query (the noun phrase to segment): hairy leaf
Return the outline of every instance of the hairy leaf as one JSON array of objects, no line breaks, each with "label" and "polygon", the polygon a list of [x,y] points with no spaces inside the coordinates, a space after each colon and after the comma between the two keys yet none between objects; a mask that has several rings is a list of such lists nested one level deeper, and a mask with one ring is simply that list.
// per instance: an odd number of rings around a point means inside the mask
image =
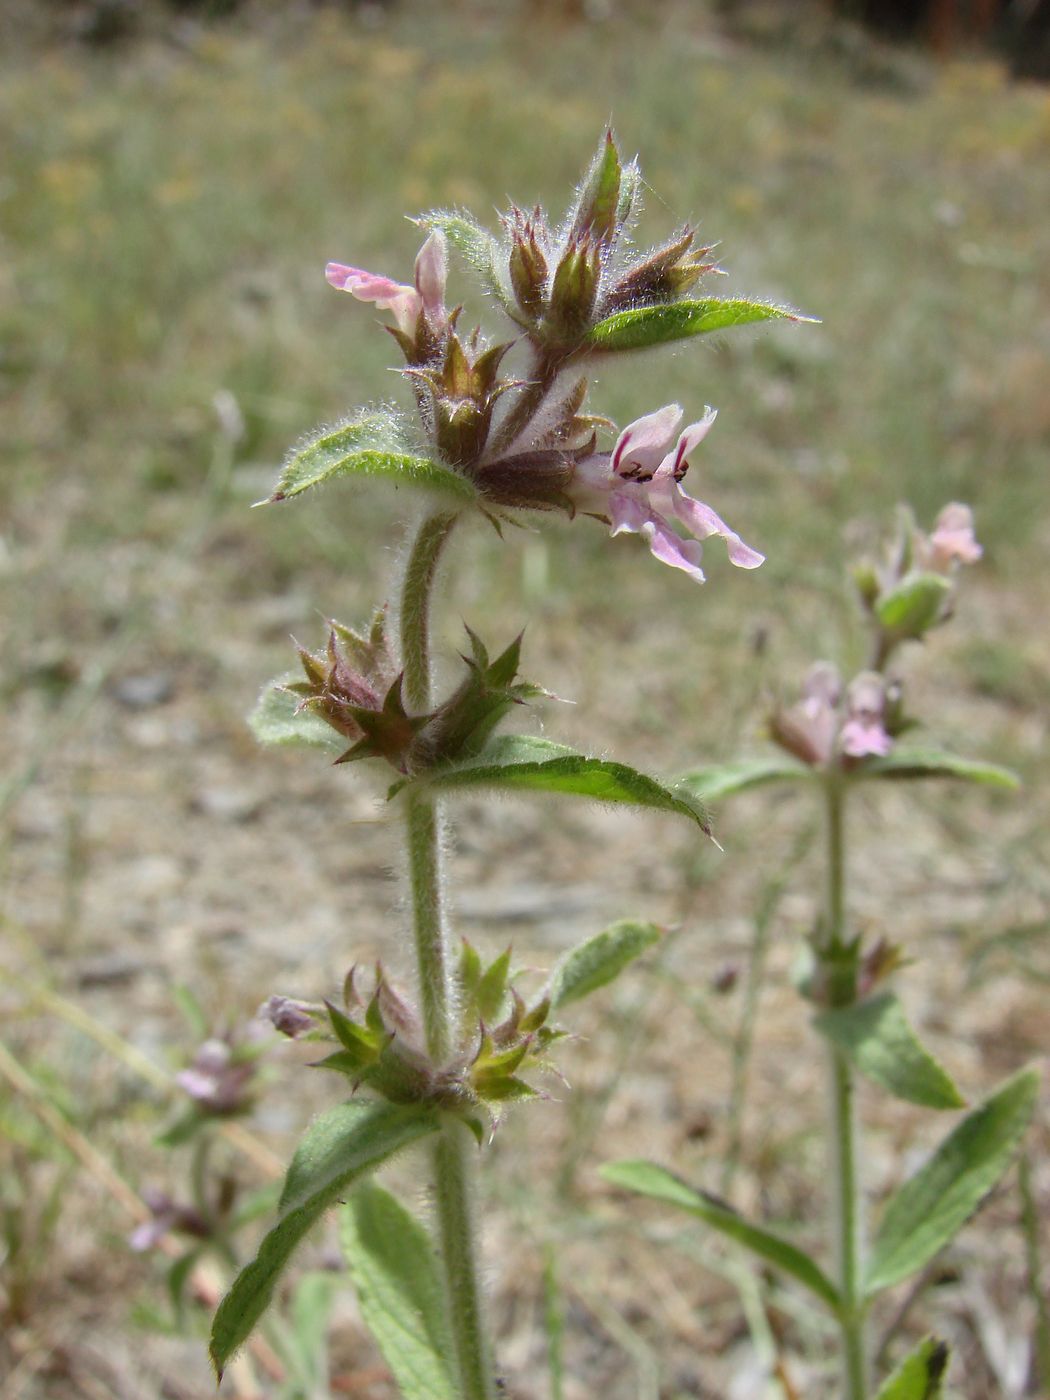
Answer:
[{"label": "hairy leaf", "polygon": [[325,1211],[340,1200],[360,1180],[400,1150],[437,1130],[440,1121],[435,1110],[422,1106],[398,1106],[389,1104],[347,1103],[325,1113],[309,1129],[290,1165],[279,1205],[280,1221],[264,1238],[255,1259],[242,1270],[218,1308],[213,1323],[209,1354],[220,1377],[228,1358],[243,1344],[270,1302],[278,1280],[299,1242]]},{"label": "hairy leaf", "polygon": [[420,222],[427,228],[440,230],[451,246],[478,277],[484,289],[494,295],[508,313],[516,318],[520,315],[509,286],[501,273],[507,259],[499,242],[490,232],[479,225],[468,215],[447,211],[435,211],[425,215]]},{"label": "hairy leaf", "polygon": [[855,776],[859,778],[879,778],[897,780],[929,778],[946,778],[971,782],[977,784],[1015,790],[1021,785],[1016,773],[1000,766],[970,759],[934,748],[897,746],[886,756],[868,760],[856,770]]},{"label": "hairy leaf", "polygon": [[340,476],[386,479],[396,486],[405,485],[432,490],[461,501],[471,501],[476,493],[470,482],[446,465],[427,459],[414,450],[414,443],[398,418],[386,408],[365,413],[348,423],[325,431],[289,455],[270,501],[285,500]]},{"label": "hairy leaf", "polygon": [[898,998],[890,991],[851,1006],[825,1011],[814,1018],[814,1026],[845,1053],[860,1072],[900,1099],[936,1109],[954,1109],[964,1106],[964,1100],[948,1074],[923,1046],[908,1023]]},{"label": "hairy leaf", "polygon": [[300,708],[302,698],[285,687],[302,680],[301,672],[289,672],[268,684],[263,690],[248,720],[249,726],[258,741],[265,746],[306,746],[324,749],[338,755],[346,749],[346,739],[309,708]]},{"label": "hairy leaf", "polygon": [[695,821],[706,833],[709,829],[708,815],[702,803],[685,788],[671,788],[623,764],[587,757],[565,746],[532,736],[508,735],[495,738],[472,758],[432,769],[415,780],[401,780],[389,789],[391,798],[413,781],[422,782],[442,790],[482,788],[516,791],[559,792],[610,803],[645,807],[683,814]]},{"label": "hairy leaf", "polygon": [[453,1355],[443,1289],[431,1241],[422,1225],[387,1191],[370,1181],[356,1190],[339,1218],[342,1245],[363,1318],[375,1338],[405,1400],[456,1400],[457,1388],[447,1360]]},{"label": "hairy leaf", "polygon": [[662,931],[653,924],[625,920],[615,923],[602,932],[572,949],[558,961],[551,978],[550,1003],[552,1010],[583,998],[614,980],[630,962],[659,940]]},{"label": "hairy leaf", "polygon": [[776,319],[795,321],[810,321],[814,319],[790,308],[768,303],[742,299],[704,298],[630,309],[614,313],[593,327],[585,344],[600,351],[619,351],[639,349],[730,328],[734,326]]},{"label": "hairy leaf", "polygon": [[813,770],[785,753],[764,756],[694,769],[683,775],[680,781],[706,801],[713,802],[749,789],[781,781],[810,781],[813,777]]},{"label": "hairy leaf", "polygon": [[875,1238],[865,1273],[864,1286],[868,1297],[918,1272],[954,1237],[1009,1167],[1033,1113],[1039,1081],[1037,1072],[1027,1069],[1011,1078],[991,1097],[961,1121],[922,1168],[899,1188],[887,1204]]},{"label": "hairy leaf", "polygon": [[797,1280],[835,1311],[841,1307],[840,1295],[834,1284],[808,1255],[776,1235],[749,1222],[724,1203],[692,1188],[664,1168],[643,1160],[628,1160],[605,1165],[600,1169],[602,1177],[611,1183],[678,1207],[755,1253]]},{"label": "hairy leaf", "polygon": [[939,1400],[943,1393],[943,1383],[947,1371],[950,1354],[947,1344],[934,1337],[929,1337],[919,1344],[878,1391],[876,1400]]}]

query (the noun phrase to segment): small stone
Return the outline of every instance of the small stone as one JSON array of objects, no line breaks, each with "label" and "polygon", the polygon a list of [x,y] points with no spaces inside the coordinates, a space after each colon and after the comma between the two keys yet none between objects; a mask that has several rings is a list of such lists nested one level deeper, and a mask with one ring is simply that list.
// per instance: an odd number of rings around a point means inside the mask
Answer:
[{"label": "small stone", "polygon": [[249,822],[257,817],[263,806],[263,799],[259,794],[249,789],[222,785],[200,789],[191,798],[191,807],[195,812],[231,824]]},{"label": "small stone", "polygon": [[121,678],[115,683],[113,694],[117,701],[128,709],[137,710],[145,709],[160,705],[171,699],[174,693],[174,682],[170,673],[157,671],[129,675]]}]

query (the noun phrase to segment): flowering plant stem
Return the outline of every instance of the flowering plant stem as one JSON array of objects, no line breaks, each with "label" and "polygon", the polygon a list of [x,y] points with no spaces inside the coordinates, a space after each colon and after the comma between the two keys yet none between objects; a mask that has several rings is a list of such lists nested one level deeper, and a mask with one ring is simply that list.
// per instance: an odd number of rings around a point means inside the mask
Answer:
[{"label": "flowering plant stem", "polygon": [[[865,1304],[861,1294],[863,1219],[863,1203],[857,1171],[858,1134],[855,1108],[853,1068],[844,1052],[827,1040],[832,1195],[832,1231],[835,1239],[839,1286],[842,1298],[840,1321],[843,1349],[844,1394],[847,1400],[866,1400],[868,1363],[865,1330]],[[845,786],[839,773],[828,772],[824,785],[826,852],[826,903],[823,936],[819,950],[828,982],[829,999],[834,1006],[848,1006],[856,1000],[856,971],[847,943],[845,921]]]},{"label": "flowering plant stem", "polygon": [[[475,1243],[474,1203],[475,1145],[466,1126],[448,1116],[431,1152],[434,1206],[460,1393],[464,1400],[491,1400],[494,1394],[491,1355],[485,1329]],[[452,984],[452,961],[443,900],[441,815],[437,799],[418,792],[407,795],[405,815],[412,918],[422,1014],[428,1052],[436,1065],[446,1061],[454,1045],[456,1008]],[[439,560],[457,516],[437,513],[423,521],[410,551],[402,583],[400,622],[406,700],[411,707],[424,709],[430,698],[429,609]]]}]

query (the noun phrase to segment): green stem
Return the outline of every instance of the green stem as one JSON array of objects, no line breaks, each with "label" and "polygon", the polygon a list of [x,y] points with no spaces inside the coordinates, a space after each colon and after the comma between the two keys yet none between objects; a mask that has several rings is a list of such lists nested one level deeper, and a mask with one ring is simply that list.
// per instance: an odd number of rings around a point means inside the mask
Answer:
[{"label": "green stem", "polygon": [[[847,1056],[828,1041],[831,1170],[833,1183],[832,1230],[836,1244],[838,1281],[843,1301],[841,1320],[844,1400],[866,1400],[868,1371],[865,1309],[862,1291],[863,1202],[858,1175],[858,1139],[852,1067]],[[839,774],[829,773],[825,782],[826,880],[825,926],[819,952],[823,957],[829,1000],[835,1006],[851,1005],[857,996],[854,960],[847,952],[845,913],[845,784]]]},{"label": "green stem", "polygon": [[[476,1147],[465,1125],[449,1117],[431,1153],[435,1210],[459,1393],[463,1400],[494,1400],[493,1368],[484,1323],[480,1279],[476,1260],[473,1180],[476,1169]],[[413,925],[422,1012],[428,1051],[436,1065],[446,1062],[455,1049],[457,1008],[453,991],[451,950],[443,903],[441,817],[436,799],[417,791],[406,799],[407,849]],[[406,701],[412,708],[425,709],[430,699],[429,612],[439,557],[457,516],[439,513],[424,521],[410,550],[402,587],[400,625]]]},{"label": "green stem", "polygon": [[440,556],[457,517],[457,513],[438,513],[424,520],[409,553],[402,585],[400,627],[405,698],[411,708],[422,709],[427,706],[430,696],[430,649],[429,626],[430,601]]}]

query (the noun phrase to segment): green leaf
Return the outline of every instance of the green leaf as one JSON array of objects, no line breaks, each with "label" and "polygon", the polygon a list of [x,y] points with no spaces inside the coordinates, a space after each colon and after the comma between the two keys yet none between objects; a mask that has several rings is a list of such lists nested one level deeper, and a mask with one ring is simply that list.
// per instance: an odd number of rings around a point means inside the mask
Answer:
[{"label": "green leaf", "polygon": [[272,502],[288,499],[340,476],[387,479],[397,485],[406,485],[433,490],[462,501],[474,500],[475,490],[469,481],[449,467],[421,456],[413,450],[414,445],[397,419],[389,410],[381,409],[366,413],[350,422],[323,432],[287,459],[272,497]]},{"label": "green leaf", "polygon": [[924,1048],[908,1023],[898,998],[890,991],[849,1006],[826,1011],[814,1017],[814,1027],[845,1053],[860,1072],[900,1099],[936,1109],[956,1109],[964,1106],[965,1102],[952,1080],[941,1066]]},{"label": "green leaf", "polygon": [[812,769],[786,754],[773,754],[750,759],[742,759],[719,765],[712,765],[691,770],[682,776],[680,782],[688,787],[707,802],[714,802],[748,789],[782,781],[811,781],[814,775]]},{"label": "green leaf", "polygon": [[793,309],[773,304],[743,299],[705,298],[630,309],[615,313],[594,326],[585,343],[591,348],[602,351],[619,351],[639,349],[730,328],[734,326],[776,319],[785,319],[796,322],[815,320]]},{"label": "green leaf", "polygon": [[356,1191],[340,1216],[341,1241],[362,1314],[392,1372],[404,1400],[456,1400],[457,1389],[447,1361],[452,1354],[444,1292],[431,1242],[422,1226],[390,1193],[373,1183],[366,1183]]},{"label": "green leaf", "polygon": [[327,1374],[327,1337],[340,1280],[330,1272],[312,1272],[302,1278],[295,1289],[291,1304],[291,1331],[282,1336],[282,1359],[289,1363],[298,1384],[293,1390],[293,1394],[301,1393],[300,1388],[308,1395],[325,1393],[325,1382]]},{"label": "green leaf", "polygon": [[626,966],[661,938],[661,930],[653,924],[624,920],[614,924],[602,932],[569,951],[556,965],[551,978],[550,1004],[552,1010],[580,999],[613,981]]},{"label": "green leaf", "polygon": [[934,1337],[924,1339],[878,1391],[876,1400],[939,1400],[943,1393],[943,1382],[947,1371],[950,1353],[947,1344]]},{"label": "green leaf", "polygon": [[347,740],[310,709],[300,709],[301,697],[288,690],[287,686],[303,679],[300,672],[288,672],[268,684],[262,691],[254,709],[248,718],[248,724],[259,743],[268,746],[304,746],[325,749],[337,755],[345,751]]},{"label": "green leaf", "polygon": [[622,764],[585,756],[561,744],[530,736],[502,735],[489,742],[480,752],[466,760],[434,768],[412,780],[402,780],[392,786],[388,794],[391,798],[413,781],[445,790],[461,788],[485,788],[567,793],[609,803],[639,806],[683,814],[695,821],[706,833],[709,829],[708,815],[702,803],[684,788],[671,788]]},{"label": "green leaf", "polygon": [[887,756],[868,760],[855,770],[854,777],[900,780],[928,778],[946,778],[971,782],[976,784],[1014,790],[1019,789],[1020,781],[1017,775],[1008,769],[933,748],[897,746]]},{"label": "green leaf", "polygon": [[508,259],[497,239],[468,216],[449,211],[434,211],[424,216],[420,221],[425,228],[441,230],[451,246],[478,277],[484,289],[494,295],[508,313],[516,320],[520,315],[511,290],[501,273]]},{"label": "green leaf", "polygon": [[242,1270],[219,1307],[213,1322],[209,1354],[220,1378],[228,1357],[245,1341],[270,1302],[277,1282],[297,1245],[322,1214],[344,1196],[360,1180],[400,1150],[438,1129],[438,1113],[429,1107],[355,1103],[344,1104],[322,1115],[310,1128],[291,1162],[279,1205],[280,1221],[264,1238],[255,1259]]},{"label": "green leaf", "polygon": [[837,1312],[842,1304],[835,1286],[814,1261],[799,1249],[763,1228],[752,1224],[719,1200],[694,1189],[660,1166],[643,1160],[628,1160],[605,1165],[600,1170],[602,1177],[611,1183],[678,1207],[755,1253],[794,1278]]},{"label": "green leaf", "polygon": [[920,637],[938,621],[952,586],[950,580],[943,575],[934,573],[918,573],[907,577],[876,601],[875,608],[876,616],[883,627],[903,638]]},{"label": "green leaf", "polygon": [[886,1207],[872,1246],[863,1286],[868,1297],[918,1272],[954,1237],[1007,1170],[1031,1118],[1040,1078],[1033,1069],[1017,1074],[955,1127],[929,1161],[893,1195]]}]

